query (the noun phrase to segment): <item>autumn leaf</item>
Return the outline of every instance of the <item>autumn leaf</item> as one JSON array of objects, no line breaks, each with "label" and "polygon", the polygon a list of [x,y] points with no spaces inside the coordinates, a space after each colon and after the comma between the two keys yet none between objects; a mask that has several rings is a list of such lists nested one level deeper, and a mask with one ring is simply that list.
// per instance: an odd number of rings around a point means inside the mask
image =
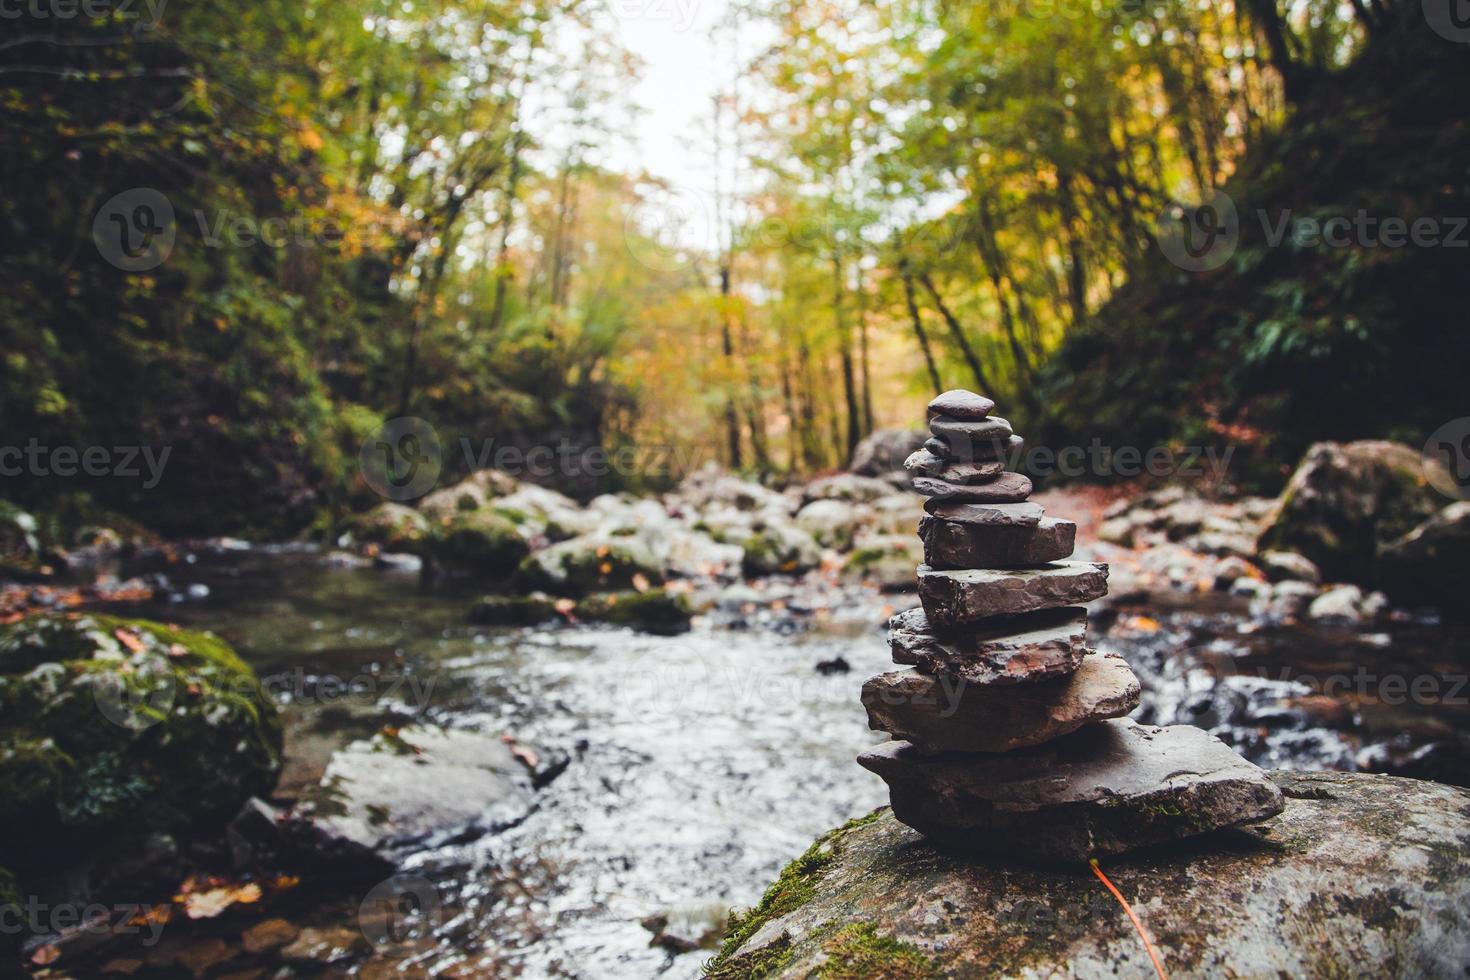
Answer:
[{"label": "autumn leaf", "polygon": [[261,894],[260,886],[254,882],[241,885],[228,885],[190,894],[185,896],[184,907],[186,916],[192,920],[215,918],[231,906],[237,904],[252,904],[259,901]]},{"label": "autumn leaf", "polygon": [[54,944],[45,944],[36,949],[31,957],[31,962],[37,965],[45,966],[54,962],[60,957],[60,951]]},{"label": "autumn leaf", "polygon": [[648,592],[651,586],[649,580],[641,573],[636,573],[632,576],[631,583],[636,592],[643,593]]},{"label": "autumn leaf", "polygon": [[142,652],[146,649],[145,645],[139,637],[130,631],[123,628],[118,628],[114,630],[114,635],[119,642],[132,653],[138,653]]}]

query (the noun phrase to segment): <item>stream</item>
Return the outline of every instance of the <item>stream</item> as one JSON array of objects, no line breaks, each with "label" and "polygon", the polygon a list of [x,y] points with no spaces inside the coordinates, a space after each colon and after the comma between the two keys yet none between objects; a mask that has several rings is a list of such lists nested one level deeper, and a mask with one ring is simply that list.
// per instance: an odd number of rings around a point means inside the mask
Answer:
[{"label": "stream", "polygon": [[[214,553],[168,571],[176,585],[189,584],[196,598],[144,610],[150,616],[221,633],[255,667],[284,709],[288,759],[278,795],[288,801],[316,783],[332,751],[383,728],[415,721],[506,735],[565,765],[527,818],[503,832],[427,847],[408,858],[408,869],[433,881],[444,903],[433,941],[403,952],[415,969],[475,976],[696,977],[727,910],[754,904],[782,866],[824,831],[887,801],[883,782],[854,764],[855,755],[882,737],[868,730],[858,694],[864,678],[891,667],[882,626],[913,599],[831,582],[819,575],[697,590],[693,598],[708,609],[689,634],[666,638],[593,625],[495,629],[465,624],[473,594],[423,590],[416,575],[333,566],[314,550],[285,546]],[[1138,721],[1206,726],[1263,767],[1397,770],[1465,783],[1470,691],[1461,689],[1470,640],[1435,623],[1406,619],[1380,634],[1301,626],[1275,628],[1253,621],[1240,600],[1205,595],[1104,612],[1094,626],[1094,644],[1128,658],[1145,686]],[[652,944],[649,917],[667,918],[670,932],[706,948],[680,951]],[[1386,696],[1385,677],[1434,678],[1406,705]],[[319,909],[317,921],[352,926],[354,903]],[[839,657],[852,669],[818,672],[817,665]]]}]

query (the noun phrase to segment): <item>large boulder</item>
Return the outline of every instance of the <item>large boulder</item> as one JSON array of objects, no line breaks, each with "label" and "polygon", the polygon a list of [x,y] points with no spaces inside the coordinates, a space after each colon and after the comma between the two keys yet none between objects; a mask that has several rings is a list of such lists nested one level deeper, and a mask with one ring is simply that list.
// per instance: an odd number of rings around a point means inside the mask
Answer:
[{"label": "large boulder", "polygon": [[515,585],[523,591],[540,590],[563,596],[579,596],[594,592],[642,589],[664,583],[662,564],[655,553],[639,536],[591,534],[567,540],[531,554],[522,561],[515,575]]},{"label": "large boulder", "polygon": [[784,520],[771,520],[758,523],[751,535],[740,542],[745,551],[742,566],[747,575],[756,577],[779,574],[800,574],[819,566],[821,559],[821,550],[814,538],[799,527]]},{"label": "large boulder", "polygon": [[180,630],[152,622],[89,614],[65,614],[30,618],[0,630],[0,864],[12,867],[67,860],[102,834],[120,838],[130,832],[173,833],[222,827],[249,797],[272,791],[281,763],[282,731],[276,710],[253,673],[220,638],[208,633]]},{"label": "large boulder", "polygon": [[344,522],[343,530],[355,544],[375,544],[384,551],[396,553],[422,553],[431,534],[431,523],[422,513],[402,504],[387,502],[361,514],[353,515]]},{"label": "large boulder", "polygon": [[427,548],[437,563],[452,570],[471,574],[480,579],[497,580],[509,577],[531,550],[522,529],[514,520],[493,508],[459,513],[437,529]]},{"label": "large boulder", "polygon": [[1381,553],[1381,582],[1392,597],[1407,606],[1436,605],[1460,619],[1470,615],[1464,604],[1466,582],[1470,582],[1470,502],[1457,502],[1447,507],[1399,539],[1386,546]]},{"label": "large boulder", "polygon": [[[1432,783],[1363,774],[1277,773],[1271,776],[1287,798],[1285,811],[1267,821],[1106,864],[1104,870],[1140,916],[1170,976],[1460,976],[1470,957],[1470,792]],[[1148,954],[1122,908],[1084,866],[1050,870],[940,850],[884,809],[825,836],[783,872],[754,911],[732,917],[732,933],[707,975],[722,980],[753,977],[1153,976]]]},{"label": "large boulder", "polygon": [[869,477],[882,477],[893,473],[902,474],[904,461],[911,454],[921,448],[928,436],[926,431],[918,429],[880,429],[873,432],[855,447],[849,466],[849,472]]},{"label": "large boulder", "polygon": [[1294,551],[1314,562],[1327,580],[1376,584],[1380,552],[1435,514],[1447,501],[1430,483],[1425,474],[1426,463],[1419,452],[1406,445],[1383,441],[1362,441],[1343,444],[1326,442],[1312,445],[1283,491],[1258,541],[1258,549]]}]

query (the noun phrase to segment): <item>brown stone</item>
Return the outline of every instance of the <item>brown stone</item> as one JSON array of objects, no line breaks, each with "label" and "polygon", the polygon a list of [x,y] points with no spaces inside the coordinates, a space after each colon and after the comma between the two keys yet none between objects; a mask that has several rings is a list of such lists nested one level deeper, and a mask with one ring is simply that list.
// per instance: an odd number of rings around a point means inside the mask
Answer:
[{"label": "brown stone", "polygon": [[1119,853],[1272,816],[1283,809],[1283,796],[1260,769],[1241,758],[1220,740],[1193,726],[1151,727],[1124,720],[1102,721],[1045,744],[1001,754],[925,756],[906,741],[889,741],[859,756],[859,762],[889,784],[894,814],[900,821],[946,845],[1004,856],[1009,860],[1044,862],[1086,861],[1089,857]]},{"label": "brown stone", "polygon": [[997,569],[938,570],[925,565],[918,568],[919,595],[929,620],[937,628],[946,629],[996,616],[1004,616],[1085,603],[1107,595],[1107,564],[1067,561],[1030,569],[1003,570]]},{"label": "brown stone", "polygon": [[928,404],[927,410],[930,415],[944,415],[962,419],[984,419],[997,405],[992,399],[964,389],[952,389],[939,395]]},{"label": "brown stone", "polygon": [[1089,723],[1124,716],[1137,708],[1141,692],[1138,680],[1123,658],[1115,654],[1093,654],[1085,657],[1079,669],[1066,677],[1042,683],[1008,688],[970,684],[948,675],[924,674],[912,668],[881,674],[866,681],[861,694],[871,729],[888,732],[893,738],[908,742],[926,755],[950,752],[997,753],[1038,745],[1069,734]]},{"label": "brown stone", "polygon": [[895,663],[913,665],[926,673],[943,674],[963,680],[972,685],[1012,685],[1059,678],[1072,672],[1082,663],[1086,648],[1087,614],[1082,608],[1064,608],[993,620],[982,627],[940,632],[933,630],[922,607],[896,614],[890,621],[889,641]]},{"label": "brown stone", "polygon": [[296,939],[300,931],[296,925],[284,919],[275,918],[263,921],[253,926],[242,934],[242,945],[246,952],[254,954],[285,946]]},{"label": "brown stone", "polygon": [[977,420],[960,419],[943,415],[936,415],[930,419],[929,427],[932,434],[943,441],[955,451],[960,447],[985,443],[999,443],[1008,440],[1014,433],[1008,419],[993,417]]},{"label": "brown stone", "polygon": [[1001,568],[1039,565],[1062,560],[1071,556],[1075,548],[1076,525],[1072,522],[1054,518],[1044,518],[1035,527],[968,523],[927,515],[920,519],[919,535],[924,544],[925,563],[936,569],[980,568]]},{"label": "brown stone", "polygon": [[1033,488],[1031,480],[1020,473],[1007,472],[983,483],[973,484],[957,484],[930,477],[916,477],[913,482],[914,490],[926,496],[964,503],[1011,503],[1024,502],[1031,494]]},{"label": "brown stone", "polygon": [[987,525],[1010,525],[1034,527],[1040,523],[1044,513],[1043,509],[1035,503],[998,504],[984,505],[962,503],[936,498],[932,498],[924,503],[927,514],[946,520],[964,524]]},{"label": "brown stone", "polygon": [[1008,458],[1020,452],[1026,443],[1020,436],[1012,435],[1008,438],[983,441],[969,440],[958,441],[953,443],[937,436],[929,438],[924,444],[924,448],[947,460],[961,462],[988,461]]}]

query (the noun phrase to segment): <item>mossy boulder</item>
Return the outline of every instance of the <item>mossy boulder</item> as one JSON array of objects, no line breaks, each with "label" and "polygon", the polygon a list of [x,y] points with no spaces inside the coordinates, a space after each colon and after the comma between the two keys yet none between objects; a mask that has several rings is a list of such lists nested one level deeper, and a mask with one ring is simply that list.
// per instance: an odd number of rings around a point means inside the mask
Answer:
[{"label": "mossy boulder", "polygon": [[172,832],[216,828],[229,820],[249,797],[270,793],[281,765],[282,731],[276,710],[250,668],[217,636],[145,621],[90,614],[66,614],[31,618],[0,629],[0,861],[12,868],[65,855],[103,834]]},{"label": "mossy boulder", "polygon": [[343,530],[350,535],[355,543],[378,545],[383,551],[399,553],[422,553],[431,534],[430,522],[421,513],[404,505],[390,502],[382,504],[366,512],[352,516],[344,522]]},{"label": "mossy boulder", "polygon": [[584,620],[610,623],[660,635],[675,635],[689,631],[691,625],[692,609],[686,596],[663,589],[650,589],[642,592],[632,591],[598,594],[587,597],[578,603],[572,612],[575,617]]},{"label": "mossy boulder", "polygon": [[[1287,799],[1285,811],[1269,820],[1106,863],[1102,867],[1143,920],[1170,977],[1255,976],[1459,976],[1470,957],[1470,792],[1428,782],[1367,774],[1273,773]],[[761,977],[1142,976],[1154,974],[1146,952],[1126,914],[1086,866],[1043,870],[1019,862],[966,856],[940,849],[883,810],[825,836],[786,869],[754,911],[732,917],[732,933],[706,974],[724,980]]]},{"label": "mossy boulder", "polygon": [[511,518],[492,509],[459,513],[436,530],[429,544],[429,554],[437,563],[452,570],[471,574],[479,578],[497,580],[508,578],[530,552],[530,547],[521,530]]},{"label": "mossy boulder", "polygon": [[1405,445],[1383,441],[1361,441],[1348,443],[1317,443],[1306,453],[1277,502],[1258,541],[1258,551],[1277,550],[1297,552],[1314,562],[1328,580],[1377,584],[1380,552],[1435,514],[1448,501],[1429,483],[1425,467],[1439,464],[1425,461],[1417,450]]},{"label": "mossy boulder", "polygon": [[515,585],[523,591],[541,590],[564,596],[580,596],[595,592],[631,590],[664,584],[663,566],[650,547],[635,535],[585,535],[553,545],[526,557],[516,571]]},{"label": "mossy boulder", "polygon": [[821,549],[811,534],[792,524],[781,521],[765,521],[756,526],[751,535],[741,542],[744,552],[742,568],[748,576],[763,576],[781,574],[800,574],[819,566],[821,559]]},{"label": "mossy boulder", "polygon": [[868,582],[886,591],[914,590],[917,569],[924,559],[922,544],[912,535],[898,536],[871,536],[848,555],[842,569],[844,579]]}]

